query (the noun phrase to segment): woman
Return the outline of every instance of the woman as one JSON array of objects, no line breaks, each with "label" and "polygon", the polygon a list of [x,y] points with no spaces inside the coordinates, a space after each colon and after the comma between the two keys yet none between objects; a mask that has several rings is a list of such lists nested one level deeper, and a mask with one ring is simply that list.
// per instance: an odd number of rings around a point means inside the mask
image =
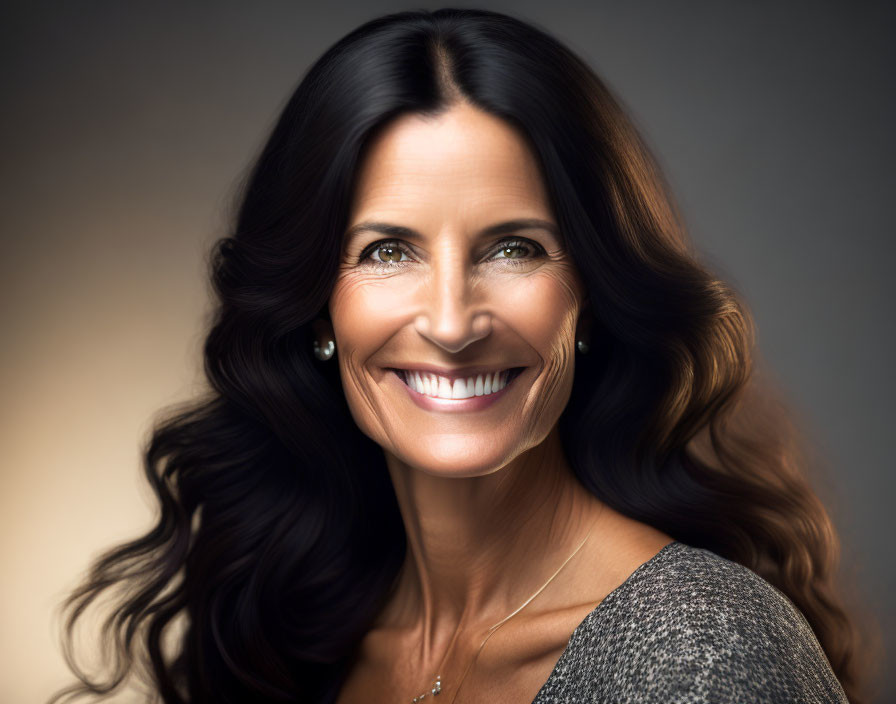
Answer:
[{"label": "woman", "polygon": [[158,426],[146,453],[146,471],[162,510],[150,533],[107,554],[70,601],[69,629],[107,589],[125,589],[106,625],[114,658],[109,675],[69,692],[105,692],[123,682],[142,647],[154,688],[164,702],[445,702],[690,701],[860,701],[852,627],[833,591],[836,540],[826,513],[797,468],[769,408],[751,414],[750,317],[731,290],[697,264],[650,158],[614,98],[581,60],[542,31],[502,14],[469,10],[400,13],[369,22],[343,38],[316,62],[288,102],[247,183],[233,233],[215,247],[212,276],[220,304],[204,349],[211,394]]}]

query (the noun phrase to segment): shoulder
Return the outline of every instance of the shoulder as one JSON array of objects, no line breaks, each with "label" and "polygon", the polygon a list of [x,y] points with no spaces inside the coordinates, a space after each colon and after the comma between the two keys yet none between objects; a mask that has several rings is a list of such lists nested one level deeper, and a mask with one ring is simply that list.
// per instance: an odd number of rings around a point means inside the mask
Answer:
[{"label": "shoulder", "polygon": [[[567,649],[541,693],[550,694],[552,680],[567,687],[577,701],[660,702],[847,702],[810,625],[785,595],[748,568],[703,549],[673,541],[636,571],[592,612],[574,632]],[[568,700],[562,696],[535,700],[539,703]]]}]

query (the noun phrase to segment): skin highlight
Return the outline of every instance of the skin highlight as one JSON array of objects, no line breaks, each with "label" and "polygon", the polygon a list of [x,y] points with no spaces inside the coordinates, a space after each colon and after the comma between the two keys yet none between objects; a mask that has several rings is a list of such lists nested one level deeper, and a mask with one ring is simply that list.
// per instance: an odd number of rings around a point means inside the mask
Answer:
[{"label": "skin highlight", "polygon": [[[461,101],[436,117],[408,114],[395,119],[373,142],[360,169],[339,274],[329,302],[330,324],[318,322],[321,339],[335,339],[342,386],[356,425],[383,449],[407,533],[408,553],[391,598],[361,645],[359,657],[340,695],[339,702],[409,700],[426,690],[436,673],[443,675],[443,701],[531,701],[552,670],[574,628],[601,599],[672,538],[608,508],[577,482],[568,466],[556,428],[573,386],[576,339],[588,340],[587,305],[572,253],[564,251],[535,157],[520,134],[500,120]],[[412,402],[402,380],[391,369],[414,363],[455,369],[468,366],[527,367],[496,402],[478,411],[454,413],[422,409]],[[588,541],[546,590],[491,638],[457,693],[457,683],[491,626],[512,612],[546,581],[588,534]],[[527,227],[497,235],[484,233],[494,224],[522,219],[543,221],[547,226]],[[398,238],[364,223],[406,228]]]}]

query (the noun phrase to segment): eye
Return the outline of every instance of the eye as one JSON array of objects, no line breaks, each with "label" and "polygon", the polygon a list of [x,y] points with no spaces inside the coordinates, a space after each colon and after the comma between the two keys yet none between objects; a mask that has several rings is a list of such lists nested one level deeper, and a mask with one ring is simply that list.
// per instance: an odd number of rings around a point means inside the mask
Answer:
[{"label": "eye", "polygon": [[382,269],[390,269],[399,265],[405,265],[411,261],[407,247],[400,242],[392,240],[380,240],[365,248],[358,257],[358,266],[371,266]]},{"label": "eye", "polygon": [[[371,265],[378,268],[391,268],[413,262],[407,247],[402,242],[391,240],[385,240],[373,243],[363,250],[358,259],[358,265]],[[526,239],[509,239],[501,242],[499,247],[487,261],[504,261],[512,265],[521,265],[544,254],[545,250],[538,244]]]},{"label": "eye", "polygon": [[[410,260],[407,249],[397,241],[381,241],[373,244],[364,250],[359,257],[359,264],[371,263],[378,266],[383,266],[387,267],[405,263]],[[403,255],[406,259],[401,259]]]},{"label": "eye", "polygon": [[496,258],[500,260],[509,260],[516,264],[519,259],[527,260],[539,255],[544,251],[540,246],[528,240],[523,240],[518,239],[503,241],[500,249],[495,252]]}]

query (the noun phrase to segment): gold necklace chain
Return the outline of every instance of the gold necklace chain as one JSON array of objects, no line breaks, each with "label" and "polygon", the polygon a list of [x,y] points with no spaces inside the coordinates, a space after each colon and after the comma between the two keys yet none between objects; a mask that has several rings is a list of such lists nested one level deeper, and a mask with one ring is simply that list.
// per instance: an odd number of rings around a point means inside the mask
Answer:
[{"label": "gold necklace chain", "polygon": [[[511,618],[517,614],[533,600],[547,587],[566,565],[581,549],[589,538],[594,526],[593,522],[591,527],[585,537],[575,550],[566,559],[549,579],[517,609],[500,621],[489,628],[486,636],[478,648],[459,681],[451,704],[453,704],[466,677],[489,638],[505,623]],[[430,695],[435,696],[441,693],[442,686],[441,675],[437,674],[429,691],[417,696],[412,699],[412,704],[417,704]],[[457,631],[451,641],[439,667],[440,670],[452,648],[460,631]]]}]

